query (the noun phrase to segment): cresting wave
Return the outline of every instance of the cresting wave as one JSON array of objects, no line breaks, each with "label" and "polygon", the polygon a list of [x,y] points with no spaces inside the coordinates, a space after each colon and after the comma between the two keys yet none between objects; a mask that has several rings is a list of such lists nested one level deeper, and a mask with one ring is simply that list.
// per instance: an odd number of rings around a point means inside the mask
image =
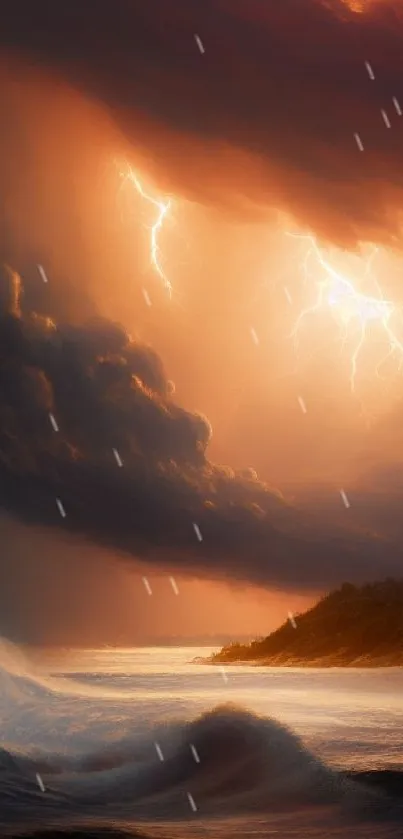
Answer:
[{"label": "cresting wave", "polygon": [[[144,726],[140,723],[130,735],[112,743],[110,737],[100,740],[97,749],[75,755],[51,751],[35,737],[42,716],[43,726],[56,726],[68,712],[77,723],[81,708],[74,691],[62,697],[63,680],[56,680],[54,691],[51,684],[36,678],[21,654],[10,645],[2,644],[0,675],[1,702],[0,713],[7,723],[11,709],[16,710],[14,720],[32,728],[32,742],[18,747],[4,740],[0,755],[0,835],[17,837],[24,835],[47,836],[46,829],[64,829],[67,833],[48,833],[49,837],[120,836],[118,830],[128,829],[131,836],[159,835],[155,824],[163,825],[165,837],[186,836],[200,823],[213,835],[227,836],[242,835],[256,818],[263,833],[279,819],[299,823],[306,818],[316,819],[326,813],[328,828],[339,829],[346,820],[357,829],[359,823],[378,825],[378,836],[395,835],[398,825],[403,826],[403,807],[398,796],[389,797],[385,791],[368,786],[331,769],[311,753],[294,733],[275,720],[258,716],[243,709],[228,705],[221,706],[192,720],[171,721]],[[120,727],[114,704],[112,714],[107,703],[102,711],[110,733]],[[99,713],[93,697],[86,695],[84,700]],[[36,774],[41,776],[45,791],[40,790]],[[393,828],[394,832],[379,834],[379,829]]]}]

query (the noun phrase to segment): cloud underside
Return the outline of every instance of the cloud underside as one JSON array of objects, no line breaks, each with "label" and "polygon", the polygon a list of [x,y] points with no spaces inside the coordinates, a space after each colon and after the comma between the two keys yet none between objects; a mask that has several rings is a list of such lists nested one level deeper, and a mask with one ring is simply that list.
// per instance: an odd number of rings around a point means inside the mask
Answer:
[{"label": "cloud underside", "polygon": [[[36,65],[47,68],[109,108],[114,120],[123,128],[136,149],[151,159],[161,184],[198,199],[219,203],[238,213],[260,216],[272,207],[291,213],[299,222],[336,243],[352,246],[361,239],[399,245],[401,237],[403,122],[394,104],[402,85],[401,50],[403,11],[400,0],[363,3],[360,14],[340,0],[208,0],[147,0],[88,2],[73,0],[67,4],[50,4],[44,0],[16,0],[5,12],[0,39],[3,49],[12,49]],[[387,129],[381,111],[386,111],[392,127]],[[369,62],[376,79],[371,79],[364,63]],[[204,53],[200,53],[195,34],[203,41]],[[361,153],[354,135],[358,134],[365,150]]]}]

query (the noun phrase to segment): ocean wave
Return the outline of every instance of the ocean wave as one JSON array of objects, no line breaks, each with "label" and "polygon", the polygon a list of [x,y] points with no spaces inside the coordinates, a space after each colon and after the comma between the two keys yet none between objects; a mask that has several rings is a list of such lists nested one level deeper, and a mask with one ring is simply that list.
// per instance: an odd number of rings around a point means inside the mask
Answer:
[{"label": "ocean wave", "polygon": [[[76,761],[74,771],[66,765],[65,759],[34,758],[1,750],[0,755],[0,811],[3,817],[19,816],[22,810],[31,817],[35,811],[48,811],[53,816],[67,811],[78,816],[91,810],[101,817],[106,811],[115,818],[182,819],[189,815],[189,795],[205,816],[298,809],[302,807],[337,804],[352,811],[387,812],[384,794],[365,787],[329,768],[307,750],[297,736],[275,720],[262,718],[237,707],[222,706],[193,721],[156,726],[136,752],[100,751]],[[41,791],[36,777],[40,773],[46,792]]]},{"label": "ocean wave", "polygon": [[[68,824],[70,832],[75,824],[87,822],[83,836],[101,836],[100,827],[143,824],[162,820],[173,833],[173,825],[191,819],[234,819],[257,816],[261,819],[276,814],[292,814],[329,808],[343,818],[403,822],[403,812],[399,786],[394,778],[395,796],[389,795],[388,783],[369,784],[368,777],[352,777],[332,769],[312,753],[295,733],[275,719],[257,715],[240,707],[225,704],[190,720],[172,720],[145,725],[133,723],[134,730],[111,743],[107,738],[97,748],[70,754],[52,752],[36,740],[35,749],[27,742],[25,750],[4,742],[0,754],[0,834],[17,836],[28,830]],[[52,716],[52,725],[57,725],[57,710],[62,688],[58,679],[53,689],[52,680],[39,677],[22,655],[15,657],[12,647],[3,646],[0,670],[1,712],[7,714],[7,708],[18,708],[18,716],[33,733],[45,730]],[[63,714],[68,707],[71,718],[80,713],[77,698],[70,690],[63,700]],[[110,728],[119,724],[116,714],[108,722]],[[52,697],[57,699],[56,706],[49,704]],[[98,833],[92,834],[96,820]],[[56,839],[57,832],[48,836]]]}]

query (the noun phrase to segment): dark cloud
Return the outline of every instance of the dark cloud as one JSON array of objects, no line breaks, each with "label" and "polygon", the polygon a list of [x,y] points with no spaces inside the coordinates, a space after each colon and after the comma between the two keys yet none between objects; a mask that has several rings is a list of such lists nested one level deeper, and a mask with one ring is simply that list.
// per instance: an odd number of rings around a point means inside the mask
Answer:
[{"label": "dark cloud", "polygon": [[[393,108],[392,97],[401,95],[402,80],[401,47],[403,12],[400,0],[381,0],[364,4],[362,13],[352,12],[346,0],[180,0],[95,0],[52,3],[47,0],[16,0],[3,11],[0,43],[40,66],[50,69],[89,95],[102,101],[138,148],[147,152],[167,184],[201,198],[232,203],[245,210],[245,198],[266,207],[284,208],[328,238],[350,245],[361,239],[394,242],[400,239],[400,208],[402,201],[403,121]],[[198,32],[206,48],[201,56],[193,34]],[[386,129],[380,110],[387,110],[393,129]],[[360,153],[354,139],[355,131],[360,135],[366,151]],[[376,80],[370,81],[364,62],[371,62]]]},{"label": "dark cloud", "polygon": [[[309,525],[275,493],[260,483],[253,469],[236,475],[232,470],[213,465],[205,455],[211,432],[208,421],[200,415],[188,413],[175,404],[160,360],[151,349],[133,342],[120,325],[96,318],[82,326],[56,325],[49,319],[24,310],[20,279],[8,268],[1,273],[0,374],[0,504],[29,523],[62,528],[135,557],[143,557],[160,564],[222,577],[227,574],[239,579],[310,589],[331,584],[344,578],[359,579],[398,569],[396,551],[390,550],[385,564],[385,543],[357,535],[342,536],[335,527],[318,530]],[[56,499],[61,501],[67,517],[60,516]],[[198,526],[204,539],[199,542],[193,524]],[[54,417],[60,431],[53,430],[50,415]],[[116,463],[114,449],[124,465]]]}]

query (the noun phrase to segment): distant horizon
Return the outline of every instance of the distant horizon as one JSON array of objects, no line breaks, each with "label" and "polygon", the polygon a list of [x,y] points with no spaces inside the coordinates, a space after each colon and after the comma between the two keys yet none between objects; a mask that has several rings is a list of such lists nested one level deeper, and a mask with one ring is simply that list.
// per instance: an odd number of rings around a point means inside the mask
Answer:
[{"label": "distant horizon", "polygon": [[82,646],[78,644],[42,644],[38,643],[22,644],[11,639],[5,639],[22,647],[27,650],[34,649],[46,649],[50,650],[55,649],[59,650],[64,649],[85,650],[130,649],[153,647],[203,647],[220,646],[233,641],[241,643],[247,643],[256,639],[256,634],[250,633],[237,635],[231,634],[215,634],[211,636],[202,635],[198,636],[164,636],[156,638],[146,638],[131,642],[122,642],[114,644],[104,642],[97,645]]}]

